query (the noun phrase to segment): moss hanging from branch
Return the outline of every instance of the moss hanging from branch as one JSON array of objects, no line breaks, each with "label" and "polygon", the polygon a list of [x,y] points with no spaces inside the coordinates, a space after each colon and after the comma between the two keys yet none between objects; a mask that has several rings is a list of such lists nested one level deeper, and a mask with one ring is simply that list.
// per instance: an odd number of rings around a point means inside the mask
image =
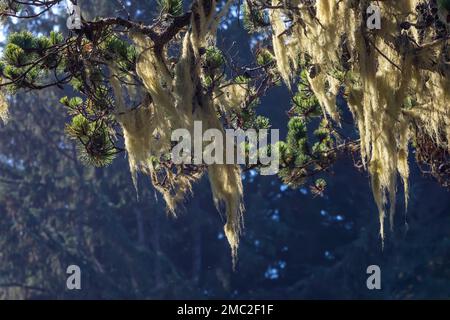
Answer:
[{"label": "moss hanging from branch", "polygon": [[[450,128],[448,103],[450,96],[448,31],[444,34],[433,25],[416,29],[412,25],[419,25],[423,7],[433,5],[433,1],[408,0],[372,2],[380,7],[382,14],[382,30],[369,30],[366,26],[366,10],[372,1],[345,1],[321,0],[312,5],[301,0],[294,10],[288,10],[293,19],[288,29],[283,21],[283,14],[286,10],[272,9],[270,15],[273,32],[273,45],[279,71],[285,81],[289,84],[293,79],[292,67],[297,68],[298,56],[309,69],[308,81],[324,111],[335,121],[339,123],[339,115],[336,108],[336,97],[341,86],[345,86],[348,103],[356,121],[361,138],[361,153],[370,173],[372,189],[380,217],[380,234],[384,237],[384,220],[386,208],[389,203],[392,224],[396,201],[397,175],[401,177],[405,191],[405,200],[407,204],[409,170],[408,161],[408,147],[411,136],[410,124],[417,123],[439,144],[442,131],[449,137]],[[271,5],[279,6],[282,2],[273,0]]]},{"label": "moss hanging from branch", "polygon": [[[5,123],[8,121],[9,115],[8,100],[7,102],[6,96],[4,92],[3,88],[0,88],[0,119]],[[0,84],[2,83],[2,79],[0,77]]]},{"label": "moss hanging from branch", "polygon": [[[216,1],[196,1],[192,8],[191,27],[183,36],[180,53],[175,65],[170,68],[167,62],[167,47],[161,51],[155,49],[155,45],[150,39],[135,29],[129,34],[138,51],[136,70],[141,79],[150,98],[144,106],[132,111],[126,109],[125,102],[116,69],[112,66],[110,81],[114,91],[117,108],[117,118],[123,129],[130,167],[135,185],[137,172],[142,172],[150,176],[156,189],[161,192],[171,213],[175,213],[177,206],[192,191],[192,183],[200,178],[202,174],[186,175],[181,171],[170,168],[161,168],[157,160],[171,152],[171,133],[174,129],[183,128],[188,130],[193,134],[194,121],[202,121],[204,130],[215,128],[224,131],[216,111],[240,107],[247,97],[248,89],[246,85],[228,85],[224,79],[212,89],[213,95],[203,85],[208,77],[201,63],[205,58],[203,53],[204,49],[215,45],[216,30],[222,16],[227,12],[232,1],[228,1],[218,12],[216,9]],[[224,206],[227,220],[224,230],[232,250],[233,262],[235,262],[242,222],[243,205],[242,201],[243,191],[239,166],[214,164],[207,168],[208,174],[216,205],[219,210]],[[164,174],[164,186],[158,183],[161,170]]]},{"label": "moss hanging from branch", "polygon": [[[242,227],[242,186],[239,167],[232,165],[176,165],[171,162],[171,131],[183,128],[192,133],[194,121],[201,121],[204,129],[224,130],[224,125],[242,128],[268,128],[270,122],[256,116],[254,108],[267,89],[283,80],[291,88],[299,88],[292,98],[294,105],[287,115],[291,117],[287,142],[278,144],[282,153],[280,176],[284,182],[293,185],[303,182],[309,174],[326,171],[340,150],[360,151],[364,167],[369,170],[373,193],[379,212],[382,238],[385,214],[389,210],[391,223],[394,216],[398,178],[402,180],[407,204],[409,171],[408,158],[409,142],[420,133],[426,143],[441,150],[449,150],[450,124],[448,104],[450,92],[449,9],[446,1],[436,0],[361,1],[349,0],[314,0],[272,1],[246,0],[244,8],[245,25],[252,31],[258,32],[272,26],[272,48],[255,48],[256,66],[235,67],[231,57],[226,57],[216,46],[216,31],[221,20],[235,1],[194,0],[190,10],[184,13],[180,1],[160,1],[162,14],[151,27],[121,18],[102,18],[95,21],[84,21],[83,28],[64,41],[63,35],[54,32],[48,37],[35,37],[27,32],[10,34],[0,66],[0,75],[7,83],[8,93],[21,89],[37,90],[70,83],[85,99],[78,97],[63,100],[73,118],[67,132],[82,143],[91,163],[99,165],[108,164],[121,148],[115,146],[117,121],[122,128],[132,177],[136,188],[138,172],[148,175],[156,188],[163,196],[172,215],[192,189],[192,185],[207,171],[217,209],[224,209],[227,220],[225,231],[235,259]],[[336,99],[340,93],[346,98],[360,134],[359,147],[354,142],[338,144],[343,140],[338,127],[341,121]],[[380,6],[382,17],[382,30],[368,30],[366,9],[372,4]],[[308,124],[313,117],[324,117],[314,134],[314,144],[310,144]],[[0,115],[3,119],[7,113],[5,94],[0,92]],[[315,194],[321,195],[326,184],[321,182],[314,185]],[[229,79],[224,65],[229,66],[234,79]],[[102,78],[109,68],[109,85]],[[422,152],[425,163],[431,161],[426,152]],[[18,11],[9,4],[5,8]]]}]

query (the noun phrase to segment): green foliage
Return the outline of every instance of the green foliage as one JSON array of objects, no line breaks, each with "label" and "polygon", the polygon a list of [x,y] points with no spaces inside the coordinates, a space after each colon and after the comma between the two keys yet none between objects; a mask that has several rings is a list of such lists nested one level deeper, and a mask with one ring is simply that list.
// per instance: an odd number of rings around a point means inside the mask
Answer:
[{"label": "green foliage", "polygon": [[318,138],[319,142],[321,142],[327,139],[329,139],[330,135],[329,129],[321,127],[314,131],[314,135]]},{"label": "green foliage", "polygon": [[31,32],[25,31],[21,31],[23,32],[18,32],[10,34],[8,38],[8,42],[9,44],[13,44],[25,50],[35,49],[37,47],[36,45],[37,41],[36,37],[33,36]]},{"label": "green foliage", "polygon": [[289,161],[290,156],[289,152],[290,150],[285,141],[279,141],[275,144],[275,148],[278,148],[280,159],[280,166],[281,168],[286,167]]},{"label": "green foliage", "polygon": [[317,188],[324,189],[327,185],[327,181],[322,178],[320,178],[315,181],[315,187]]},{"label": "green foliage", "polygon": [[31,33],[26,31],[10,33],[1,60],[0,76],[8,79],[14,83],[6,88],[12,93],[23,87],[30,88],[34,88],[50,75],[50,70],[61,71],[66,59],[54,48],[64,41],[62,34],[54,32],[50,33],[49,37],[41,36],[35,36]]},{"label": "green foliage", "polygon": [[[117,151],[111,139],[109,132],[109,128],[105,125],[103,121],[90,121],[80,114],[72,118],[72,122],[66,126],[66,132],[70,138],[74,139],[78,144],[79,159],[88,165],[100,167],[108,165],[116,158]],[[76,102],[73,100],[69,100],[69,104]]]},{"label": "green foliage", "polygon": [[73,89],[80,92],[82,89],[83,85],[82,81],[78,78],[75,77],[71,79],[70,85],[71,85]]},{"label": "green foliage", "polygon": [[235,125],[245,130],[248,129],[264,129],[270,127],[270,121],[268,118],[260,116],[257,114],[256,110],[259,103],[258,99],[252,103],[252,104],[241,110],[235,115],[236,123]]},{"label": "green foliage", "polygon": [[75,139],[82,139],[86,137],[90,134],[92,127],[88,119],[81,115],[76,115],[78,116],[73,117],[70,125],[67,125],[66,130],[67,134],[71,137]]},{"label": "green foliage", "polygon": [[250,82],[251,81],[251,77],[244,75],[239,75],[241,76],[237,76],[234,80],[235,83],[238,84],[246,84]]},{"label": "green foliage", "polygon": [[211,72],[218,69],[222,67],[225,62],[225,59],[221,50],[216,47],[212,46],[206,48],[205,58],[206,64],[206,66],[210,72]]},{"label": "green foliage", "polygon": [[78,97],[74,97],[70,99],[66,96],[62,98],[61,98],[60,102],[64,105],[70,109],[75,109],[81,107],[81,106],[83,103],[83,102],[82,98]]},{"label": "green foliage", "polygon": [[64,42],[64,38],[63,34],[59,32],[51,31],[50,33],[49,40],[50,38],[50,43],[52,46],[63,43]]},{"label": "green foliage", "polygon": [[266,66],[275,62],[275,59],[273,55],[269,50],[265,49],[261,49],[257,54],[256,59],[258,65],[262,66]]},{"label": "green foliage", "polygon": [[123,40],[114,35],[107,38],[104,43],[104,48],[111,59],[115,58],[126,59],[128,58],[128,49],[129,45]]},{"label": "green foliage", "polygon": [[258,129],[269,129],[270,127],[270,119],[266,117],[262,116],[257,116],[255,122],[255,128]]},{"label": "green foliage", "polygon": [[309,86],[307,76],[305,64],[299,77],[298,90],[292,99],[293,105],[290,111],[293,115],[288,124],[288,132],[285,145],[283,147],[283,158],[284,164],[287,168],[281,170],[279,175],[286,184],[296,187],[306,182],[307,177],[315,175],[330,164],[330,157],[333,157],[333,152],[330,152],[334,144],[326,119],[323,119],[312,133],[312,136],[307,133],[310,128],[317,121],[312,119],[323,118],[323,114],[319,102]]},{"label": "green foliage", "polygon": [[8,43],[5,49],[4,55],[5,59],[6,62],[14,66],[20,67],[26,63],[26,54],[24,50],[19,46],[13,43]]},{"label": "green foliage", "polygon": [[292,118],[291,118],[288,124],[288,128],[287,143],[290,148],[295,150],[298,146],[298,142],[306,138],[307,138],[307,128],[304,119],[303,119],[299,117],[294,117]]},{"label": "green foliage", "polygon": [[18,90],[23,87],[32,87],[40,83],[38,78],[43,78],[49,69],[59,70],[65,73],[67,68],[71,68],[73,73],[69,83],[74,89],[87,98],[76,97],[70,98],[64,97],[60,101],[67,109],[72,118],[72,122],[66,126],[66,134],[77,143],[79,157],[86,165],[103,166],[110,164],[116,156],[118,151],[113,142],[115,136],[114,119],[110,112],[114,107],[114,102],[109,85],[105,81],[104,65],[100,62],[85,63],[85,57],[94,57],[100,61],[114,61],[119,66],[120,74],[125,79],[129,79],[128,71],[134,71],[137,54],[136,49],[127,42],[116,36],[108,33],[103,39],[98,46],[94,46],[90,40],[82,38],[76,50],[80,55],[72,55],[65,56],[63,51],[61,58],[51,50],[54,46],[64,41],[62,35],[54,32],[50,33],[49,37],[33,37],[29,32],[13,34],[10,38],[9,50],[5,57],[4,73],[8,79],[15,79],[23,75],[24,68],[20,65],[14,66],[11,62],[20,63],[24,60],[28,63],[29,54],[23,55],[21,51],[29,50],[34,56],[33,61],[44,55],[42,64],[38,64],[26,73],[24,77],[8,88]]},{"label": "green foliage", "polygon": [[294,117],[289,120],[288,126],[288,132],[286,142],[287,151],[292,157],[292,161],[295,166],[302,166],[306,164],[310,159],[309,154],[309,146],[307,134],[307,127],[304,119],[298,117]]},{"label": "green foliage", "polygon": [[[281,291],[284,297],[310,296],[317,287],[321,295],[337,292],[349,296],[354,295],[352,273],[347,271],[362,264],[361,257],[374,260],[373,250],[360,245],[360,239],[339,252],[334,261],[325,261],[334,268],[308,264],[301,250],[302,244],[320,238],[316,251],[333,250],[348,236],[349,231],[334,237],[321,237],[305,221],[305,215],[314,215],[329,203],[316,200],[317,209],[302,198],[302,215],[297,214],[298,193],[289,202],[285,192],[279,202],[270,195],[279,188],[270,178],[271,188],[264,188],[264,181],[246,185],[247,199],[253,200],[251,209],[261,213],[280,205],[282,213],[281,222],[262,215],[248,214],[258,217],[258,223],[250,222],[238,273],[228,274],[219,262],[212,273],[208,261],[215,257],[225,260],[217,234],[210,226],[215,222],[203,214],[211,211],[201,191],[190,204],[199,203],[191,213],[199,215],[180,224],[182,230],[169,227],[157,215],[150,217],[144,213],[157,210],[148,202],[136,204],[124,161],[117,161],[112,168],[101,170],[81,166],[71,157],[73,144],[64,142],[61,128],[66,116],[45,108],[45,102],[27,98],[22,92],[13,99],[23,108],[12,108],[19,120],[11,122],[14,127],[2,127],[2,153],[9,161],[2,161],[0,206],[3,213],[0,244],[2,270],[0,280],[2,285],[24,283],[26,293],[74,298],[60,284],[62,268],[70,263],[80,264],[93,286],[81,293],[96,298],[175,296],[181,297],[192,296],[190,292],[198,291],[202,298],[220,297],[235,298],[234,287],[239,283],[239,297],[267,297]],[[24,70],[24,65],[38,59],[43,60],[8,90],[32,89],[55,71],[73,72],[70,85],[84,97],[88,91],[89,99],[64,98],[60,101],[69,111],[72,119],[65,131],[77,142],[81,159],[89,164],[100,165],[107,164],[117,151],[112,142],[114,123],[111,115],[112,103],[102,63],[112,60],[118,63],[121,81],[135,68],[136,48],[117,36],[110,35],[116,31],[108,27],[106,32],[82,37],[81,46],[72,46],[61,54],[52,53],[53,47],[63,42],[62,34],[53,32],[48,36],[33,36],[29,33],[10,35],[0,65],[0,75],[16,80]],[[308,86],[304,71],[299,78],[299,91],[293,98],[287,139],[278,143],[282,159],[280,176],[285,183],[295,187],[329,167],[329,158],[333,156],[334,137],[323,116],[318,101]],[[429,239],[429,233],[418,240],[406,242],[414,253],[418,245],[423,254],[423,263],[412,267],[399,266],[399,274],[387,270],[386,276],[409,285],[405,292],[397,285],[395,295],[414,297],[419,283],[437,282],[446,298],[449,281],[443,281],[441,275],[447,273],[449,243],[443,226],[430,245],[423,246]],[[256,115],[257,99],[252,105],[231,115],[233,126],[261,129],[270,127],[269,119]],[[278,77],[270,66],[274,61],[271,51],[264,48],[257,53],[257,64],[263,68],[235,78],[234,83],[247,84],[258,75]],[[248,8],[255,1],[243,2],[244,27],[251,32],[267,31],[267,11]],[[210,47],[206,57],[206,65],[212,72],[203,79],[208,87],[214,84],[216,73],[223,66],[220,49]],[[276,265],[281,279],[261,281],[265,268],[281,258],[289,260],[287,268]],[[358,190],[356,178],[340,201],[367,203],[365,193]],[[182,0],[159,0],[162,13],[172,15],[182,14]],[[132,1],[128,9],[143,21],[148,21],[150,17],[135,14],[138,6],[146,15],[154,2]],[[321,195],[327,184],[326,180],[314,178],[311,187],[313,194]],[[114,15],[110,0],[93,1],[96,11],[101,5],[108,17]],[[324,291],[317,279],[337,279],[342,286],[329,286]],[[341,81],[351,73],[332,70],[332,75]],[[348,216],[354,206],[353,202],[345,212],[345,224],[352,222]],[[406,99],[405,108],[413,108],[418,102]],[[331,200],[334,210],[341,203]],[[53,18],[47,25],[48,30],[54,26]],[[160,158],[150,159],[158,167]],[[348,182],[348,176],[341,174],[344,184]],[[143,187],[147,195],[141,199],[153,199]],[[419,277],[416,270],[426,270]],[[318,260],[309,250],[306,254]],[[42,286],[46,291],[33,290]],[[443,251],[435,255],[435,248]],[[428,214],[425,225],[431,221]],[[440,223],[445,215],[439,214]],[[0,7],[7,1],[0,0]],[[308,70],[306,61],[303,70]]]},{"label": "green foliage", "polygon": [[309,86],[307,78],[306,70],[304,68],[300,74],[300,78],[298,86],[298,90],[294,96],[292,100],[293,102],[294,112],[308,120],[313,117],[317,117],[322,115],[321,107],[316,97]]},{"label": "green foliage", "polygon": [[135,63],[137,58],[137,53],[136,48],[126,41],[114,35],[112,35],[107,37],[101,47],[103,58],[109,61],[113,61],[119,65],[122,69],[129,71],[133,71],[135,67]]},{"label": "green foliage", "polygon": [[318,178],[310,188],[311,191],[314,196],[320,196],[322,197],[326,188],[327,188],[327,181],[322,178]]},{"label": "green foliage", "polygon": [[127,49],[127,57],[128,61],[129,61],[134,65],[137,59],[137,57],[138,55],[135,47],[130,45]]},{"label": "green foliage", "polygon": [[[298,91],[293,98],[293,106],[290,112],[293,115],[288,124],[288,131],[286,142],[282,144],[280,151],[284,168],[280,170],[279,175],[283,182],[291,186],[296,187],[306,182],[308,177],[316,174],[331,165],[335,155],[333,148],[335,143],[332,137],[328,122],[324,117],[318,101],[308,84],[306,77],[305,67],[301,73],[298,85]],[[318,120],[312,121],[317,118],[322,119],[311,135],[307,133]],[[323,191],[319,188],[315,188],[320,195]]]}]

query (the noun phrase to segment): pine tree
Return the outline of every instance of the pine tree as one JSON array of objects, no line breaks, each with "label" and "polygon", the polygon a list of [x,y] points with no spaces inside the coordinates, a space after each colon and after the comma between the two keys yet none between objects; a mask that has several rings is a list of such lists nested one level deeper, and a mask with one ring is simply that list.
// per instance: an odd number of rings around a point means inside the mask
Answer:
[{"label": "pine tree", "polygon": [[[289,3],[246,0],[242,8],[245,27],[253,34],[258,33],[252,65],[242,65],[217,41],[219,28],[235,1],[194,1],[186,11],[181,0],[158,1],[157,19],[150,23],[142,23],[135,17],[97,17],[83,20],[82,29],[66,34],[54,31],[43,37],[26,31],[9,33],[0,66],[1,86],[12,97],[26,90],[43,90],[53,87],[69,87],[75,92],[61,101],[71,118],[65,132],[78,144],[78,154],[85,163],[96,166],[111,165],[119,153],[126,152],[136,188],[138,171],[148,175],[165,200],[169,212],[174,214],[204,173],[208,174],[215,203],[219,209],[224,206],[227,221],[224,230],[235,258],[242,228],[243,200],[241,168],[234,165],[175,166],[170,159],[170,131],[175,128],[191,129],[194,121],[200,120],[212,129],[271,128],[270,119],[259,117],[255,109],[268,90],[284,83],[292,93],[292,107],[289,116],[287,140],[271,147],[279,149],[282,162],[280,176],[284,183],[295,188],[328,171],[341,153],[359,154],[357,160],[370,173],[372,190],[379,213],[380,233],[384,238],[384,219],[387,207],[393,222],[396,203],[397,179],[401,178],[407,207],[409,190],[409,172],[408,155],[411,142],[419,152],[419,162],[431,167],[431,174],[443,182],[447,174],[445,158],[448,153],[450,125],[447,109],[449,83],[447,1],[405,0],[380,4],[386,25],[380,32],[365,28],[365,13],[370,1],[302,1]],[[45,12],[57,3],[2,1],[2,16],[17,15],[24,18],[30,12]],[[342,109],[337,102],[339,98],[345,99],[353,116],[359,139],[347,138],[342,129]],[[311,185],[318,194],[322,194],[327,184],[321,176]],[[427,156],[436,150],[443,155],[437,167]],[[259,164],[251,168],[258,170],[263,166]]]}]

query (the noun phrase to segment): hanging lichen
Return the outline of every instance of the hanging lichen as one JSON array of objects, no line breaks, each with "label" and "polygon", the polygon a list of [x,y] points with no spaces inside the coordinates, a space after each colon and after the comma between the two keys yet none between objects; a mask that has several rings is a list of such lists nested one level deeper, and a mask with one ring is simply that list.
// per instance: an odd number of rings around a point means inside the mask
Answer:
[{"label": "hanging lichen", "polygon": [[[0,89],[0,119],[5,123],[8,121],[9,117],[9,112],[8,103],[4,91],[3,93],[3,89]],[[2,83],[2,79],[0,79],[0,84]]]},{"label": "hanging lichen", "polygon": [[[119,74],[112,64],[110,81],[114,91],[117,108],[117,118],[123,129],[126,149],[128,153],[130,167],[135,185],[137,172],[142,172],[150,176],[156,189],[161,192],[171,213],[175,213],[177,206],[192,190],[192,183],[201,177],[201,172],[193,175],[184,175],[181,169],[163,168],[159,165],[160,158],[169,154],[171,149],[171,131],[181,128],[187,129],[192,133],[194,121],[201,121],[205,130],[213,128],[223,131],[223,126],[218,117],[218,110],[228,111],[232,108],[238,108],[245,100],[249,90],[247,85],[241,84],[218,83],[212,90],[204,86],[209,76],[201,66],[201,61],[205,59],[203,49],[215,45],[216,30],[222,16],[233,2],[229,1],[220,10],[216,10],[216,0],[195,2],[192,8],[191,27],[183,36],[180,53],[175,66],[170,66],[167,62],[167,48],[158,51],[150,39],[135,29],[129,34],[138,51],[136,70],[144,85],[149,98],[144,106],[134,110],[127,110],[121,86],[117,78]],[[239,165],[212,164],[207,169],[216,207],[220,210],[224,206],[227,220],[224,230],[231,247],[233,257],[235,262],[241,228],[243,208],[242,199],[243,191]],[[163,186],[157,181],[162,170],[165,177]],[[208,92],[214,92],[214,96]]]},{"label": "hanging lichen", "polygon": [[[306,178],[329,168],[340,150],[347,147],[353,153],[360,149],[363,165],[370,173],[372,190],[379,213],[382,238],[385,214],[389,210],[391,225],[395,210],[398,179],[402,179],[407,207],[409,170],[408,157],[410,141],[425,141],[445,154],[449,150],[450,122],[448,104],[450,92],[449,34],[450,6],[448,0],[400,0],[396,1],[342,0],[246,0],[243,7],[244,27],[259,34],[253,39],[255,60],[251,65],[239,66],[234,57],[216,47],[217,28],[223,17],[237,1],[193,0],[189,11],[183,12],[183,1],[158,1],[161,15],[149,26],[131,20],[104,18],[83,22],[82,27],[65,39],[61,33],[51,32],[49,37],[35,36],[28,31],[9,34],[0,63],[0,76],[9,84],[1,86],[9,93],[24,89],[35,90],[70,84],[80,97],[61,99],[73,119],[65,131],[86,150],[80,149],[90,164],[107,165],[121,151],[118,127],[122,129],[132,178],[137,189],[138,172],[146,174],[165,200],[169,212],[175,214],[177,208],[192,191],[192,185],[207,171],[216,207],[226,213],[225,231],[235,259],[242,227],[242,185],[239,165],[174,164],[171,158],[171,135],[174,129],[185,129],[193,135],[195,121],[201,121],[203,130],[214,129],[223,132],[225,128],[254,129],[270,128],[269,120],[256,115],[255,107],[268,89],[283,80],[292,92],[292,105],[286,142],[278,143],[281,156],[279,175],[285,183],[294,186],[304,182]],[[342,95],[346,100],[360,134],[360,147],[353,140],[342,147],[340,131],[341,117],[337,102]],[[367,24],[371,5],[379,6],[382,18],[381,29],[370,29]],[[5,16],[21,11],[19,7],[1,0]],[[0,92],[0,117],[5,120],[7,113],[5,91]],[[326,184],[318,180],[313,187],[315,194],[321,195]],[[310,134],[311,118],[322,118],[316,130]],[[430,159],[421,146],[415,146],[425,163]],[[263,47],[270,27],[272,31],[271,45]],[[37,2],[29,6],[47,6]],[[109,84],[103,77],[109,74]]]},{"label": "hanging lichen", "polygon": [[[405,191],[405,200],[407,204],[409,171],[408,160],[408,146],[411,134],[411,122],[418,123],[439,145],[443,131],[449,137],[450,128],[448,103],[450,96],[448,31],[444,34],[433,25],[419,28],[420,33],[410,25],[420,25],[421,7],[432,6],[428,2],[416,0],[382,1],[321,0],[290,2],[299,10],[288,10],[272,9],[270,15],[273,32],[273,45],[280,75],[289,84],[292,80],[300,58],[303,67],[308,68],[308,80],[312,89],[326,114],[339,124],[339,115],[336,108],[336,98],[341,87],[345,87],[348,104],[355,118],[361,139],[361,154],[371,176],[371,185],[380,216],[381,236],[384,237],[384,219],[387,203],[390,208],[391,226],[396,204],[397,174],[401,177]],[[366,11],[372,2],[380,7],[382,14],[382,28],[378,30],[369,30],[366,25],[367,18]],[[288,27],[283,21],[283,12],[288,12],[292,20]],[[283,2],[272,0],[272,7],[279,6]]]}]

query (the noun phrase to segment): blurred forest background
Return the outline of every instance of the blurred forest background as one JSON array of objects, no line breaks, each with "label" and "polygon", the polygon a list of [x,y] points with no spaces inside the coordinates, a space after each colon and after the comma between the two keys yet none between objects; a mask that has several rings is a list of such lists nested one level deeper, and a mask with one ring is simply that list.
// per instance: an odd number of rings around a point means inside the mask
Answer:
[{"label": "blurred forest background", "polygon": [[[78,161],[75,145],[63,134],[68,115],[58,101],[62,96],[72,94],[66,90],[57,88],[35,93],[22,93],[11,98],[10,121],[0,127],[0,298],[115,299],[243,299],[362,298],[366,299],[445,298],[450,297],[450,195],[432,179],[421,175],[413,161],[410,206],[406,216],[400,203],[393,233],[388,234],[383,251],[378,231],[378,216],[370,191],[367,173],[356,171],[350,158],[342,158],[325,177],[329,185],[323,196],[313,195],[308,185],[298,189],[289,189],[274,177],[262,177],[252,170],[243,174],[246,204],[245,227],[236,272],[232,268],[229,246],[223,234],[223,222],[214,207],[207,181],[195,186],[194,193],[177,219],[166,217],[163,200],[157,197],[146,177],[140,177],[139,201],[133,186],[126,159],[122,157],[107,168],[99,169],[84,166]],[[255,40],[247,35],[238,19],[239,11],[236,6],[222,26],[218,46],[250,59]],[[277,87],[263,99],[258,111],[272,119],[273,128],[280,128],[283,137],[286,133],[287,111],[290,107],[290,93],[285,87]],[[0,38],[13,31],[27,29],[33,32],[45,34],[54,29],[66,32],[66,11],[62,6],[60,11],[55,11],[36,21],[8,21]],[[112,16],[121,14],[122,7],[119,1],[103,0],[80,1],[84,15]],[[158,14],[154,0],[125,1],[127,9],[136,20],[148,22]],[[79,265],[82,271],[82,290],[66,290],[66,267],[72,264]],[[382,289],[370,291],[366,286],[366,268],[373,264],[380,265],[382,274]]]}]

